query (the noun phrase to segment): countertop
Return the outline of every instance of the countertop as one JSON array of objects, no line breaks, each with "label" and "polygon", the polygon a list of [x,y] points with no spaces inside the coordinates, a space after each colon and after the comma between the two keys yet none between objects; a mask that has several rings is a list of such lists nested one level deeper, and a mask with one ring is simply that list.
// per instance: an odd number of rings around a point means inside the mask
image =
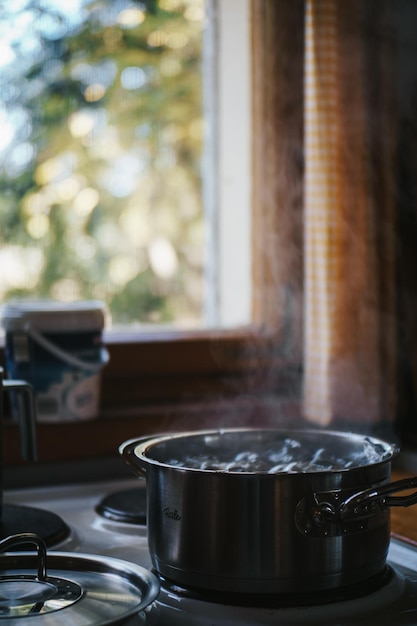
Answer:
[{"label": "countertop", "polygon": [[[417,542],[417,504],[407,507],[391,507],[391,531],[395,534],[402,536]],[[403,470],[396,470],[392,472],[392,481],[412,476],[417,475]]]}]

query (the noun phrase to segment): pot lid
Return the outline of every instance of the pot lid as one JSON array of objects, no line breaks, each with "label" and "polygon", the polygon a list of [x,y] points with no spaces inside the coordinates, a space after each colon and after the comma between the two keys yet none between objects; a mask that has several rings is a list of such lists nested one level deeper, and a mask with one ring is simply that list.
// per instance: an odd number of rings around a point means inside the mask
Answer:
[{"label": "pot lid", "polygon": [[92,626],[107,626],[121,623],[150,605],[159,593],[159,582],[153,574],[140,566],[119,559],[79,553],[54,552],[46,554],[46,546],[42,539],[32,533],[24,533],[7,538],[0,542],[0,550],[8,550],[20,544],[34,543],[38,552],[8,552],[0,556],[0,626],[3,619],[9,625],[18,626],[26,624],[25,618],[30,620],[30,626],[59,626],[63,625]]}]

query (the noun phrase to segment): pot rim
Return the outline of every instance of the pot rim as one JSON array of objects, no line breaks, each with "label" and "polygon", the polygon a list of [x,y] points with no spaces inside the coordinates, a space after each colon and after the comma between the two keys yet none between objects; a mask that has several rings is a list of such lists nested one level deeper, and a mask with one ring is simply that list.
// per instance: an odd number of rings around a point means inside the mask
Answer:
[{"label": "pot rim", "polygon": [[[400,454],[400,447],[395,443],[390,443],[377,437],[352,432],[323,429],[305,428],[290,429],[286,428],[234,427],[230,428],[218,428],[199,430],[176,431],[131,439],[123,443],[119,449],[122,455],[129,449],[129,453],[142,467],[145,472],[148,465],[175,470],[179,472],[189,472],[207,475],[212,474],[226,476],[240,476],[244,477],[259,476],[275,478],[285,476],[318,477],[322,476],[361,472],[389,463]],[[172,440],[187,439],[192,437],[217,436],[225,434],[244,433],[261,433],[263,432],[281,434],[292,436],[299,434],[310,435],[319,435],[325,437],[348,440],[352,439],[358,442],[369,441],[377,445],[382,445],[386,450],[380,460],[350,467],[296,472],[281,471],[271,473],[265,470],[245,471],[189,467],[166,462],[147,456],[147,452],[159,444]]]}]

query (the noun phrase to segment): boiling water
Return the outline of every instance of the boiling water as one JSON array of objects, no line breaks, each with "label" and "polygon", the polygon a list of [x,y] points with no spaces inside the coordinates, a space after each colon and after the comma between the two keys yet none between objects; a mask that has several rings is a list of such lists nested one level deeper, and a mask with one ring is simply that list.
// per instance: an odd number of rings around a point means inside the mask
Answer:
[{"label": "boiling water", "polygon": [[286,438],[285,440],[268,444],[263,442],[262,449],[256,450],[256,443],[251,444],[251,450],[240,450],[232,456],[225,457],[224,451],[207,450],[203,452],[185,455],[181,458],[172,458],[168,461],[168,465],[179,466],[194,469],[229,472],[264,473],[274,474],[281,473],[301,473],[327,471],[334,471],[372,464],[384,460],[389,454],[384,447],[373,442],[369,438],[364,438],[362,449],[353,451],[347,456],[338,455],[334,450],[324,447],[315,448],[311,450],[311,446],[305,446],[301,442],[291,438]]}]

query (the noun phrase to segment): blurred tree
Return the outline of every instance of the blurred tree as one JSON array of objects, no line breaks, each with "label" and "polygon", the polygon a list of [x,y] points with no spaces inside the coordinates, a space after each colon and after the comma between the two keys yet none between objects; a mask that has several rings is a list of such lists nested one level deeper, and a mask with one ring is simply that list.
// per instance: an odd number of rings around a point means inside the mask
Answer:
[{"label": "blurred tree", "polygon": [[203,228],[201,192],[202,108],[201,48],[204,0],[79,0],[69,4],[58,0],[20,0],[0,9],[0,33],[4,57],[0,65],[0,121],[5,129],[0,144],[0,217],[2,226],[0,248],[0,297],[46,297],[62,300],[97,298],[107,302],[115,323],[137,322],[195,322],[201,319],[202,301]]}]

